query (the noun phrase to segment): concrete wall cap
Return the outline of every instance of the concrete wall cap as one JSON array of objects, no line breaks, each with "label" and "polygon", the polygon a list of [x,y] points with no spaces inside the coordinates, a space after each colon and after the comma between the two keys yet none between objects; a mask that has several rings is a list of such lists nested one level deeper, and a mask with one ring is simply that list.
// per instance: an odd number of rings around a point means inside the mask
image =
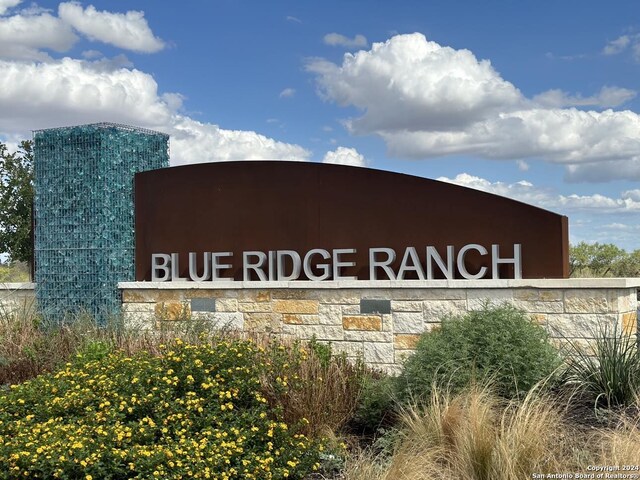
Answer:
[{"label": "concrete wall cap", "polygon": [[35,290],[36,284],[29,282],[25,282],[21,283],[0,283],[0,290],[10,291],[17,290]]},{"label": "concrete wall cap", "polygon": [[[120,282],[117,286],[121,289],[141,289],[178,290],[207,289],[291,289],[389,289],[418,288],[483,289],[487,288],[494,289],[533,288],[556,289],[583,289],[640,288],[640,278],[571,278],[567,279],[529,279],[443,280],[422,281],[418,280],[395,281],[383,280],[348,280],[319,282],[311,281],[293,281],[287,282],[269,281],[265,282],[259,281],[219,281],[197,282],[186,281],[168,282]],[[18,286],[12,289],[33,289],[35,284],[3,284]]]}]

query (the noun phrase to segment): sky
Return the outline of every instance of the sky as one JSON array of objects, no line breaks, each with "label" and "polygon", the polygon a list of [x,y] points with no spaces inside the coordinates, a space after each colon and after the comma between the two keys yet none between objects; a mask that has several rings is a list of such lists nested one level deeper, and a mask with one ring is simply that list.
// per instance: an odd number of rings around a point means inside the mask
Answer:
[{"label": "sky", "polygon": [[[38,129],[97,122],[116,122],[158,130],[170,134],[171,165],[234,160],[276,159],[348,164],[426,177],[499,194],[569,216],[570,242],[613,243],[630,251],[640,248],[640,8],[638,1],[551,0],[495,1],[296,1],[196,0],[178,3],[147,0],[75,2],[0,0],[0,140],[12,149]],[[416,214],[429,206],[415,205]]]}]

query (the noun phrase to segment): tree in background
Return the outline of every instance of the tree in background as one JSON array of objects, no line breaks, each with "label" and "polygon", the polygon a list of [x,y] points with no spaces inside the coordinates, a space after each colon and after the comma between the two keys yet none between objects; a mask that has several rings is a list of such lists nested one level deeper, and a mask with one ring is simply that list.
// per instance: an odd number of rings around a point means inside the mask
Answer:
[{"label": "tree in background", "polygon": [[624,277],[640,277],[640,250],[635,250],[624,257],[619,263],[617,269],[617,276]]},{"label": "tree in background", "polygon": [[640,250],[636,250],[630,253],[612,244],[602,244],[598,243],[590,244],[581,241],[579,244],[570,246],[570,276],[575,277],[633,277],[640,276]]},{"label": "tree in background", "polygon": [[31,141],[22,141],[18,152],[10,153],[5,144],[0,143],[0,252],[7,253],[11,262],[25,262],[30,265],[33,260],[32,221],[32,207],[34,194],[33,181],[33,154]]}]

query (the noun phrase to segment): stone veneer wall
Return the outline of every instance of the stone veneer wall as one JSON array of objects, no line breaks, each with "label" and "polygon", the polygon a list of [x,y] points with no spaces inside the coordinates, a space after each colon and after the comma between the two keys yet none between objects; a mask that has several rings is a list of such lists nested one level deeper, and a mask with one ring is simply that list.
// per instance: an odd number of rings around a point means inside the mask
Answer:
[{"label": "stone veneer wall", "polygon": [[637,332],[638,290],[640,279],[565,279],[555,280],[410,281],[406,282],[376,281],[310,282],[168,282],[164,283],[134,282],[120,283],[125,320],[130,327],[150,329],[157,328],[166,322],[187,321],[198,319],[209,321],[216,327],[286,335],[307,339],[314,337],[320,341],[331,342],[334,351],[344,352],[350,357],[360,357],[369,365],[391,372],[397,371],[404,358],[413,351],[421,333],[436,326],[444,315],[462,313],[479,308],[486,302],[498,303],[508,302],[526,311],[556,339],[568,338],[587,342],[598,326],[617,326],[627,332]]},{"label": "stone veneer wall", "polygon": [[0,317],[9,314],[27,312],[33,312],[35,309],[35,283],[0,283]]}]

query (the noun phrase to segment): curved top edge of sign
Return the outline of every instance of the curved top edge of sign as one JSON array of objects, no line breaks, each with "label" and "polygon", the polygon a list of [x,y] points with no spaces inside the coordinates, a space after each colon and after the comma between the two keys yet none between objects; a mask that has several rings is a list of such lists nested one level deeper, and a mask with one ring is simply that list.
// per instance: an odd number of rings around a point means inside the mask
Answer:
[{"label": "curved top edge of sign", "polygon": [[452,190],[471,191],[481,196],[485,196],[493,198],[498,198],[504,201],[511,202],[519,205],[562,217],[567,217],[565,215],[528,203],[498,194],[488,192],[481,190],[452,183],[412,174],[397,172],[375,168],[316,162],[311,162],[299,160],[270,160],[248,159],[246,160],[218,161],[206,162],[172,166],[138,173],[136,175],[143,175],[156,174],[160,171],[170,171],[174,169],[188,169],[224,167],[229,168],[235,168],[246,167],[252,165],[269,165],[277,168],[286,164],[288,168],[292,168],[310,169],[314,168],[321,169],[348,170],[352,172],[357,171],[363,172],[363,175],[377,175],[392,176],[398,178],[404,178],[426,182],[431,182],[446,186]]}]

